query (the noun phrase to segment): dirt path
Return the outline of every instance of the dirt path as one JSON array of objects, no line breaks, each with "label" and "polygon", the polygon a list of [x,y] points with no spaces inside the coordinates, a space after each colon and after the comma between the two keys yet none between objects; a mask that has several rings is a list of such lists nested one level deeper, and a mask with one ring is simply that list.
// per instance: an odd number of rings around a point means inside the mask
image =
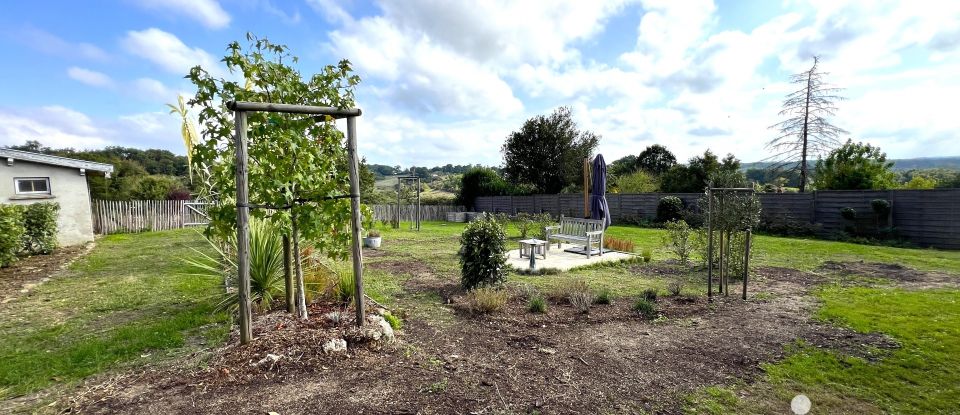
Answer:
[{"label": "dirt path", "polygon": [[[410,319],[399,342],[383,350],[352,349],[347,357],[325,355],[316,351],[323,339],[305,337],[298,347],[300,360],[281,365],[236,367],[236,362],[219,367],[215,358],[210,368],[201,371],[161,370],[126,375],[87,388],[76,401],[76,409],[92,413],[306,413],[519,413],[634,412],[678,413],[681,396],[704,386],[752,379],[762,373],[759,364],[783,358],[784,346],[803,338],[807,343],[867,357],[868,345],[884,349],[897,345],[881,335],[863,335],[810,320],[810,313],[815,305],[806,292],[820,281],[817,276],[788,269],[760,268],[755,282],[756,292],[764,292],[763,300],[740,301],[731,297],[709,304],[703,299],[660,299],[662,318],[655,322],[634,318],[625,299],[610,306],[598,306],[587,316],[576,315],[571,308],[554,304],[547,315],[529,315],[518,300],[506,312],[483,318],[457,318],[451,323],[432,323]],[[269,322],[279,330],[285,323]]]},{"label": "dirt path", "polygon": [[59,248],[50,255],[37,255],[22,259],[5,268],[0,268],[0,305],[9,302],[28,292],[40,284],[47,281],[55,274],[68,266],[79,257],[89,252],[93,248],[92,244]]}]

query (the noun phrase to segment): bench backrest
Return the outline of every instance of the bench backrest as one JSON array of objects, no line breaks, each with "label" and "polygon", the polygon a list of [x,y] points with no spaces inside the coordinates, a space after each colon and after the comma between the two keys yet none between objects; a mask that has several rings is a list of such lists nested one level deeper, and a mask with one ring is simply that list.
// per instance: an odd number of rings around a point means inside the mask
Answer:
[{"label": "bench backrest", "polygon": [[559,234],[578,236],[586,236],[586,232],[599,231],[604,231],[604,221],[591,219],[571,218],[560,216],[560,225]]}]

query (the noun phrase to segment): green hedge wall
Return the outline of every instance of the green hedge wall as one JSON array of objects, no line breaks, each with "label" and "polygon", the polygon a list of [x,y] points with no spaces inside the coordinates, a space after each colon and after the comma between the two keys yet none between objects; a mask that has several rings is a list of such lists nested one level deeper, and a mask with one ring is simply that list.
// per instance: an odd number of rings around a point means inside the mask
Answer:
[{"label": "green hedge wall", "polygon": [[22,210],[20,206],[0,204],[0,267],[5,267],[16,261],[19,252],[22,246],[22,242],[21,238],[24,233],[24,229],[22,221]]}]

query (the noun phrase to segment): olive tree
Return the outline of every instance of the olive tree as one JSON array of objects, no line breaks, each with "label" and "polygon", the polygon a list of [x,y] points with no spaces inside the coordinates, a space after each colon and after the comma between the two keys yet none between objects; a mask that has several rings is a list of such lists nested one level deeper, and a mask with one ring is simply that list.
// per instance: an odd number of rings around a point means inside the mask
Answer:
[{"label": "olive tree", "polygon": [[[252,205],[251,216],[268,219],[282,232],[291,235],[295,259],[297,311],[300,318],[307,318],[302,270],[300,264],[300,237],[308,239],[316,250],[332,257],[344,258],[350,234],[346,229],[350,219],[349,203],[344,199],[324,200],[350,191],[343,132],[339,131],[331,118],[295,114],[248,112],[249,197]],[[192,162],[209,170],[211,182],[222,198],[209,210],[210,218],[209,234],[227,238],[236,230],[236,206],[230,195],[236,194],[234,147],[234,113],[227,108],[228,101],[265,102],[347,108],[354,106],[354,89],[360,78],[353,74],[349,61],[343,60],[336,65],[325,66],[321,71],[306,78],[291,64],[298,62],[287,47],[247,34],[247,47],[231,42],[222,61],[232,75],[217,78],[206,68],[198,66],[191,69],[187,77],[198,89],[188,104],[199,109],[198,117],[201,128],[201,142],[194,146]]]}]

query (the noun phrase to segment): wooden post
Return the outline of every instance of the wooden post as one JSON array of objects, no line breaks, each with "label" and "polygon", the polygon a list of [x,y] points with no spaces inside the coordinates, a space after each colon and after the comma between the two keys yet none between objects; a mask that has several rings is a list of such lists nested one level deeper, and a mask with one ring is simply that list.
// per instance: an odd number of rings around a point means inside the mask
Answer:
[{"label": "wooden post", "polygon": [[247,121],[246,114],[242,111],[235,111],[236,146],[236,194],[237,216],[237,249],[239,313],[240,327],[240,344],[248,344],[252,339],[252,322],[250,298],[249,241],[249,212],[247,154],[247,141],[246,137]]},{"label": "wooden post", "polygon": [[708,301],[712,301],[712,296],[713,262],[712,263],[713,255],[713,206],[712,185],[707,189],[708,205],[708,212],[707,216],[708,228],[708,257],[707,261],[708,273]]},{"label": "wooden post", "polygon": [[[352,257],[355,287],[356,313],[356,325],[361,328],[365,321],[364,296],[362,273],[362,254],[360,236],[361,229],[360,214],[360,203],[359,199],[360,193],[358,163],[356,151],[356,117],[348,117],[347,122],[347,151],[349,167],[350,193],[351,207]],[[398,188],[398,200],[399,198],[399,186]]]},{"label": "wooden post", "polygon": [[749,227],[745,232],[745,250],[743,262],[743,288],[742,299],[747,300],[748,274],[749,276],[749,259],[750,255],[752,231]]},{"label": "wooden post", "polygon": [[290,313],[294,313],[296,309],[295,296],[295,288],[293,278],[291,271],[291,243],[289,235],[283,235],[282,239],[283,251],[283,264],[285,288],[285,299],[287,307],[287,311]]},{"label": "wooden post", "polygon": [[401,196],[400,194],[402,186],[402,180],[398,175],[397,190],[397,202],[396,217],[396,221],[394,225],[393,223],[393,228],[398,229],[400,228],[401,208]]},{"label": "wooden post", "polygon": [[417,201],[416,206],[417,210],[416,215],[416,229],[418,232],[421,228],[421,221],[422,217],[421,212],[421,181],[419,177],[417,179]]}]

